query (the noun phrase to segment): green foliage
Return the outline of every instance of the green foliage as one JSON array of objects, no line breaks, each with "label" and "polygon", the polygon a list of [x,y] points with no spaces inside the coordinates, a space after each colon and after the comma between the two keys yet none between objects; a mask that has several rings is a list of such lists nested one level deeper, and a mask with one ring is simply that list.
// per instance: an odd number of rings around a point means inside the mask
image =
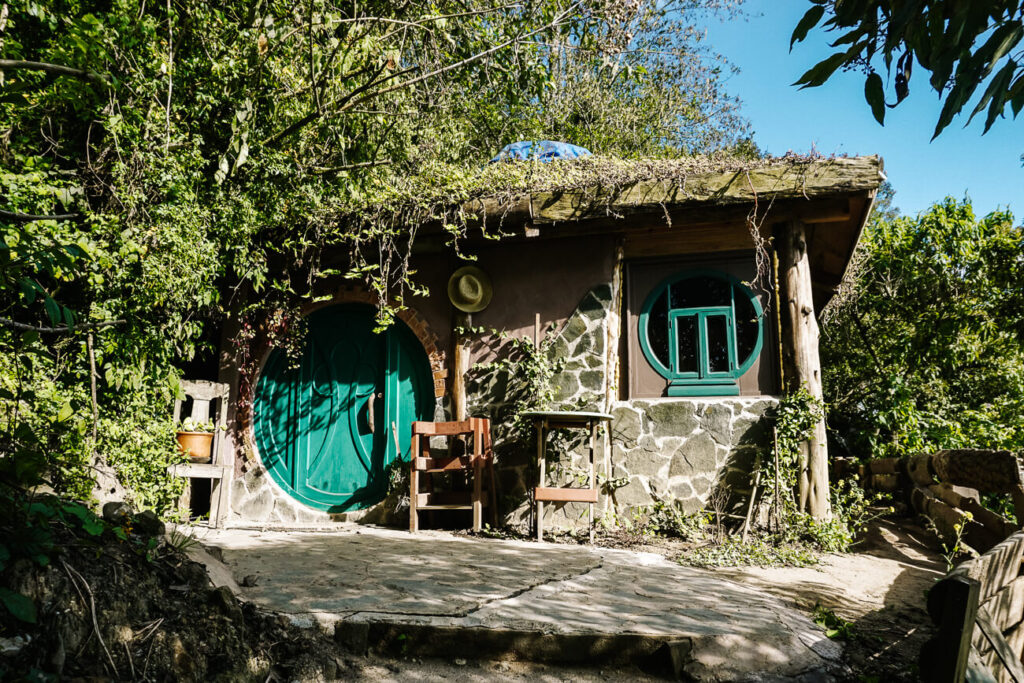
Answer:
[{"label": "green foliage", "polygon": [[755,533],[750,536],[745,544],[739,535],[728,535],[719,543],[693,550],[680,557],[679,563],[700,567],[757,566],[765,567],[784,566],[804,567],[816,564],[818,559],[813,549],[805,546],[779,543],[777,538],[765,534]]},{"label": "green foliage", "polygon": [[712,515],[705,511],[694,513],[685,513],[678,504],[657,499],[652,505],[638,511],[637,519],[639,527],[644,534],[695,541],[706,537],[706,528],[712,523]]},{"label": "green foliage", "polygon": [[558,392],[554,382],[555,377],[565,367],[566,359],[555,355],[554,351],[557,334],[553,328],[548,329],[538,345],[528,337],[514,337],[503,331],[479,327],[469,328],[460,328],[460,333],[468,332],[478,335],[484,335],[493,340],[499,348],[492,349],[496,355],[492,361],[475,365],[473,381],[480,384],[500,383],[503,388],[503,396],[498,399],[510,407],[509,420],[512,424],[512,433],[521,440],[529,442],[533,435],[533,421],[523,415],[530,411],[551,410],[557,407]]},{"label": "green foliage", "polygon": [[834,453],[844,451],[857,457],[890,457],[943,448],[986,448],[1018,450],[1024,446],[1024,322],[1024,304],[1019,294],[1024,288],[1024,232],[1007,211],[977,218],[969,203],[946,199],[914,219],[890,214],[872,222],[865,231],[851,279],[824,317],[822,351],[824,388]]},{"label": "green foliage", "polygon": [[[865,97],[879,123],[883,123],[885,107],[898,105],[909,95],[912,72],[915,63],[930,74],[929,85],[943,99],[943,107],[934,131],[936,137],[981,92],[970,112],[970,119],[986,110],[984,132],[1009,108],[1015,118],[1024,106],[1024,53],[1019,48],[1024,37],[1024,8],[1018,0],[990,0],[986,2],[957,2],[953,0],[924,0],[915,4],[891,0],[864,0],[856,3],[839,0],[810,0],[812,5],[794,29],[790,45],[803,40],[819,22],[822,28],[836,37],[831,46],[839,49],[803,74],[796,84],[806,87],[822,86],[837,70],[859,69],[865,72]],[[894,104],[886,104],[881,75],[876,70],[881,61],[887,76],[893,76]]]},{"label": "green foliage", "polygon": [[819,604],[814,607],[812,614],[814,622],[824,629],[827,637],[831,639],[847,641],[855,638],[857,634],[852,623],[847,621],[836,615],[834,611]]},{"label": "green foliage", "polygon": [[[218,325],[229,316],[243,326],[238,338],[243,374],[242,406],[251,395],[251,372],[268,344],[301,346],[302,327],[294,313],[348,277],[366,283],[382,304],[381,325],[418,291],[407,261],[420,222],[437,219],[459,238],[466,221],[436,208],[485,188],[516,188],[537,173],[532,163],[477,171],[499,147],[518,138],[567,139],[608,155],[677,157],[739,143],[745,131],[732,100],[719,89],[724,61],[707,51],[693,25],[702,12],[731,9],[731,0],[626,1],[566,4],[554,0],[376,3],[203,2],[143,3],[125,0],[12,1],[0,36],[5,65],[0,80],[0,469],[4,479],[33,484],[41,480],[81,498],[89,494],[89,469],[103,454],[136,490],[139,504],[166,511],[180,486],[165,474],[174,457],[168,414],[186,364],[213,359]],[[94,420],[88,343],[91,339],[99,376]]]}]

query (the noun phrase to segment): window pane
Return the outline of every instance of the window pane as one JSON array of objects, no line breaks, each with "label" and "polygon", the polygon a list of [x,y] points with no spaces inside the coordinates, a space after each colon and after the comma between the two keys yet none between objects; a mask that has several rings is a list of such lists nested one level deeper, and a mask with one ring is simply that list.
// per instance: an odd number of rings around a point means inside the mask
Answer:
[{"label": "window pane", "polygon": [[728,337],[727,318],[723,315],[715,315],[706,317],[706,337],[708,352],[708,366],[710,372],[726,372],[730,370],[728,347]]},{"label": "window pane", "polygon": [[736,326],[737,361],[738,365],[743,365],[753,352],[756,344],[760,325],[752,302],[743,291],[737,288],[735,300]]},{"label": "window pane", "polygon": [[647,335],[651,351],[656,358],[667,368],[670,366],[668,335],[668,318],[667,293],[663,292],[655,301],[649,313]]},{"label": "window pane", "polygon": [[676,321],[677,364],[676,371],[682,373],[698,371],[697,352],[697,316],[680,316]]},{"label": "window pane", "polygon": [[715,306],[729,306],[731,283],[722,279],[707,277],[695,277],[685,279],[670,285],[671,299],[671,308],[676,309]]}]

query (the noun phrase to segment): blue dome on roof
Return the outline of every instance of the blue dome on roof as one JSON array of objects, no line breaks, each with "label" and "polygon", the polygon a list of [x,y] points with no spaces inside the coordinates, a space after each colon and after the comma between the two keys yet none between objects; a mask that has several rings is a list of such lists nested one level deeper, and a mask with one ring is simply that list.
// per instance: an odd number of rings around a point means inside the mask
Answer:
[{"label": "blue dome on roof", "polygon": [[505,146],[495,157],[491,159],[491,163],[506,161],[513,161],[533,159],[545,162],[557,159],[571,159],[591,155],[590,151],[582,147],[564,142],[550,141],[544,140],[542,141],[519,141]]}]

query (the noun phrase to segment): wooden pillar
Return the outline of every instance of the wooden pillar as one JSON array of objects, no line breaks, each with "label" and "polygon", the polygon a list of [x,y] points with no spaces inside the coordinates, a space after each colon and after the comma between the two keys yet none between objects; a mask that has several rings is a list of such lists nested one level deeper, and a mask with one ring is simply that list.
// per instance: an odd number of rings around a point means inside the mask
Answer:
[{"label": "wooden pillar", "polygon": [[[807,245],[806,227],[802,222],[794,221],[782,225],[776,236],[783,292],[783,303],[781,312],[783,319],[783,345],[785,364],[786,392],[795,392],[802,386],[814,397],[822,399],[821,370],[819,354],[819,330],[814,309],[812,286]],[[798,500],[800,508],[819,520],[831,518],[829,491],[827,446],[824,417],[815,425],[813,436],[803,444],[800,456],[798,483]]]},{"label": "wooden pillar", "polygon": [[472,320],[471,314],[456,312],[453,334],[454,344],[452,384],[451,383],[452,397],[453,419],[457,421],[464,421],[467,416],[467,398],[465,382],[465,376],[469,370],[470,352],[468,340],[468,333],[459,331],[459,328],[467,328],[471,326]]}]

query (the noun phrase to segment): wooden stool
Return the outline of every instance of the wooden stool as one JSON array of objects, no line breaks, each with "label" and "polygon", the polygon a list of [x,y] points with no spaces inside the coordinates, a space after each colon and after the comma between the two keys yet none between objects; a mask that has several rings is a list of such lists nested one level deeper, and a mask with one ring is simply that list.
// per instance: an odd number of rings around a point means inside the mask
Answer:
[{"label": "wooden stool", "polygon": [[[610,421],[613,417],[608,413],[560,411],[530,411],[522,414],[532,420],[537,433],[537,452],[539,472],[539,485],[534,491],[536,506],[537,541],[543,541],[543,507],[545,502],[580,502],[588,504],[589,539],[592,544],[594,540],[594,506],[598,501],[598,491],[595,467],[596,435],[597,423],[604,421]],[[546,486],[546,458],[547,432],[552,429],[589,429],[589,485],[585,488],[559,488]]]}]

